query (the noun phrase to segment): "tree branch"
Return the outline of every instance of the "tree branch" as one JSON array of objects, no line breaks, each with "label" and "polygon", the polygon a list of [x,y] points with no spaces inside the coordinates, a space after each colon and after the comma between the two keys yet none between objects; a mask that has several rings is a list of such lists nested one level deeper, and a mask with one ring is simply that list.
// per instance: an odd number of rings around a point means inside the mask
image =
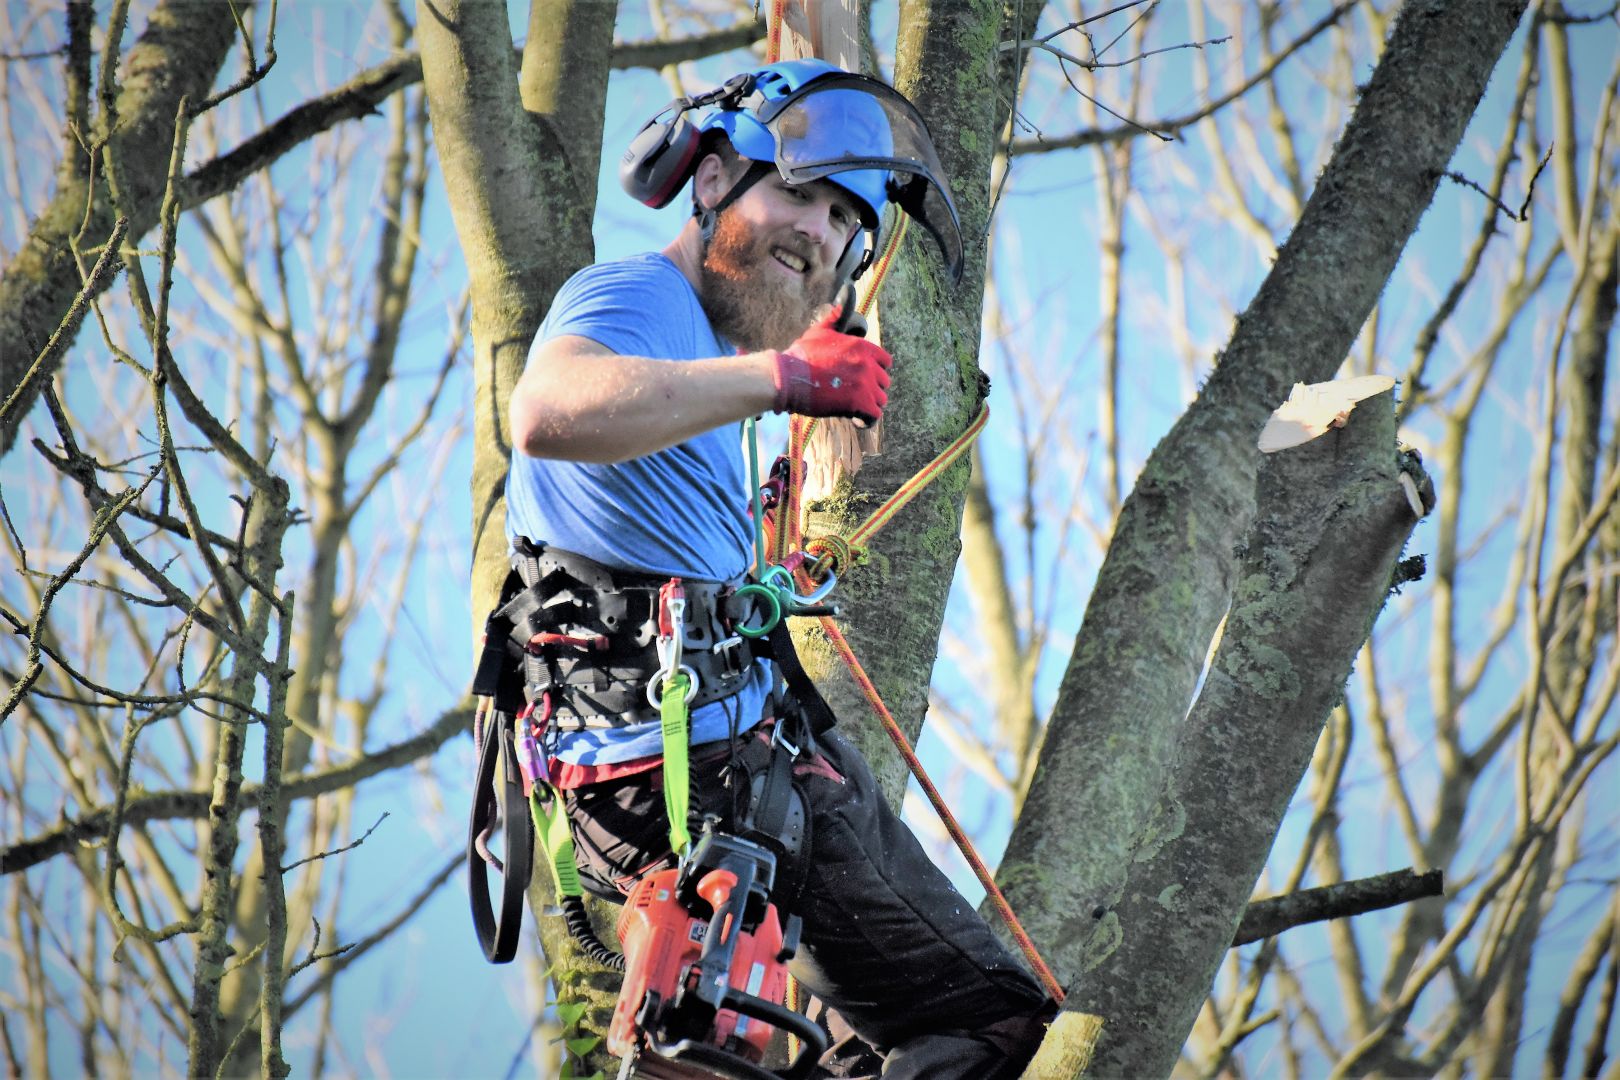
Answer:
[{"label": "tree branch", "polygon": [[[249,175],[269,165],[299,145],[345,121],[370,117],[381,103],[395,93],[422,80],[421,56],[413,51],[366,70],[333,91],[299,105],[236,148],[196,168],[186,180],[182,190],[182,204],[187,210],[234,188]],[[765,35],[764,23],[751,22],[678,41],[619,44],[612,51],[612,68],[619,69],[666,66],[748,46]],[[521,61],[521,50],[514,50],[514,59]]]},{"label": "tree branch", "polygon": [[[350,764],[284,780],[280,788],[287,801],[308,798],[349,787],[378,774],[408,765],[434,752],[453,735],[468,728],[472,710],[465,706],[445,712],[427,730]],[[17,872],[105,836],[112,822],[112,808],[99,807],[39,835],[0,850],[0,875]],[[124,811],[124,823],[132,825],[157,820],[202,818],[207,815],[210,790],[161,792],[131,796]],[[244,784],[240,801],[242,809],[258,807],[262,794],[261,784]]]},{"label": "tree branch", "polygon": [[1249,903],[1232,941],[1234,947],[1277,935],[1286,930],[1309,923],[1349,917],[1443,894],[1443,871],[1439,869],[1418,873],[1408,868],[1381,875],[1309,889]]},{"label": "tree branch", "polygon": [[[286,1004],[282,1014],[289,1018],[310,1000],[325,989],[339,973],[385,939],[412,917],[463,864],[464,854],[458,850],[396,916],[359,941],[344,946],[332,953],[316,956],[312,947],[311,960],[339,957],[331,967],[321,973],[317,981],[303,990]],[[308,966],[308,962],[299,964],[289,976]]]},{"label": "tree branch", "polygon": [[1148,131],[1165,135],[1171,135],[1208,117],[1266,81],[1282,63],[1333,25],[1356,5],[1357,0],[1342,0],[1332,10],[1236,89],[1194,111],[1182,116],[1145,124],[1131,123],[1108,129],[1092,129],[1055,139],[1037,138],[1013,141],[1007,148],[1010,156],[1048,152],[1123,141]]},{"label": "tree branch", "polygon": [[112,279],[123,265],[119,251],[129,226],[128,217],[118,217],[96,263],[53,334],[27,371],[15,385],[0,408],[0,424],[4,424],[22,401],[31,401],[37,391],[36,383],[41,373],[54,370],[59,356],[74,339],[93,298],[109,285]]}]

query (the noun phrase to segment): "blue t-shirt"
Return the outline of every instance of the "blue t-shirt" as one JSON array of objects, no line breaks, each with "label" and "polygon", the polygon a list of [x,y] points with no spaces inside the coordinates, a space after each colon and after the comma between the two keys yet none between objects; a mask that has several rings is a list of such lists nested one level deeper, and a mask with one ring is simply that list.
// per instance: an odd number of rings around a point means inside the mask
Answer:
[{"label": "blue t-shirt", "polygon": [[[738,580],[750,565],[751,530],[740,423],[723,426],[652,454],[612,465],[530,457],[514,446],[507,486],[507,534],[561,547],[609,566],[656,575],[719,582]],[[535,339],[535,347],[564,334],[586,337],[621,355],[683,361],[731,354],[734,350],[716,334],[686,276],[664,254],[650,253],[582,269],[560,289]],[[656,720],[621,728],[562,733],[552,751],[560,760],[587,765],[620,762],[661,752],[661,735]],[[769,666],[761,661],[739,694],[692,711],[692,744],[720,740],[759,721],[770,682]]]}]

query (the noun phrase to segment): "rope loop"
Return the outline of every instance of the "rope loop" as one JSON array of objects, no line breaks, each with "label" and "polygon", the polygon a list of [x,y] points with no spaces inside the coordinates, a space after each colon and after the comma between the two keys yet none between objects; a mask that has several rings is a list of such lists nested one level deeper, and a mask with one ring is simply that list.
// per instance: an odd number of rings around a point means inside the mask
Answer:
[{"label": "rope loop", "polygon": [[804,569],[817,584],[825,579],[830,572],[842,577],[852,563],[854,554],[851,544],[844,538],[833,533],[810,540],[804,547],[806,553],[816,558]]}]

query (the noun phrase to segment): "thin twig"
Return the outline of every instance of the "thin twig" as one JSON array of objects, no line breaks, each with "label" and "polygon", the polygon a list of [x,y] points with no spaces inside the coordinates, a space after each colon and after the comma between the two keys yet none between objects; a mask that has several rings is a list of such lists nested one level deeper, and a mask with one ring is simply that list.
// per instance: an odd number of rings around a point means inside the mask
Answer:
[{"label": "thin twig", "polygon": [[1144,133],[1168,142],[1173,140],[1171,135],[1143,126],[1138,122],[1117,112],[1105,105],[1093,96],[1080,89],[1074,81],[1060,56],[1059,63],[1060,70],[1071,88],[1080,96],[1098,108],[1126,124]]},{"label": "thin twig", "polygon": [[[199,703],[205,701],[231,706],[247,713],[247,720],[238,722],[262,722],[264,715],[253,707],[230,701],[221,695],[210,691],[197,690],[165,695],[149,695],[129,693],[101,685],[81,673],[64,657],[50,646],[41,641],[40,651],[75,682],[94,693],[108,699],[106,703],[116,707],[131,705],[145,708],[198,707]],[[29,625],[9,610],[0,607],[0,619],[18,633],[24,633]],[[187,615],[190,619],[195,612],[188,611]]]},{"label": "thin twig", "polygon": [[[1173,134],[1212,115],[1268,79],[1281,64],[1333,25],[1358,4],[1361,0],[1341,0],[1332,10],[1242,84],[1229,93],[1188,114],[1150,124],[1148,129]],[[1122,141],[1136,135],[1138,124],[1104,130],[1093,129],[1058,138],[1018,141],[1008,147],[1008,153],[1013,156],[1078,148],[1102,143]]]},{"label": "thin twig", "polygon": [[1548,149],[1530,178],[1525,197],[1518,210],[1514,211],[1499,198],[1474,181],[1455,171],[1446,171],[1442,176],[1460,185],[1478,192],[1494,205],[1501,214],[1518,223],[1526,223],[1529,219],[1528,212],[1533,198],[1535,183],[1551,159],[1553,148],[1550,143]]},{"label": "thin twig", "polygon": [[312,855],[280,867],[280,871],[284,874],[304,864],[338,855],[356,849],[364,843],[389,815],[389,811],[384,811],[374,824],[359,838],[344,846]]},{"label": "thin twig", "polygon": [[252,38],[243,21],[240,8],[232,4],[233,17],[242,36],[249,63],[249,70],[242,78],[219,93],[206,99],[189,112],[189,118],[195,118],[209,111],[225,101],[262,81],[276,63],[277,57],[274,42],[279,0],[272,0],[267,33],[266,58],[262,65],[254,63]]},{"label": "thin twig", "polygon": [[117,876],[123,864],[118,841],[123,826],[130,785],[132,764],[137,738],[149,721],[137,720],[134,709],[126,710],[126,722],[123,734],[112,818],[107,845],[108,861],[103,883],[102,902],[119,934],[119,939],[114,951],[116,957],[126,938],[132,937],[149,944],[156,944],[182,934],[196,933],[200,926],[197,914],[193,913],[158,930],[154,930],[133,922],[125,916],[117,899]]},{"label": "thin twig", "polygon": [[64,45],[50,50],[34,52],[9,54],[0,53],[0,64],[18,62],[28,62],[55,59],[65,53],[68,46]]},{"label": "thin twig", "polygon": [[158,473],[155,466],[141,486],[128,489],[118,500],[97,509],[89,536],[78,554],[65,568],[52,578],[44,591],[39,609],[30,627],[27,658],[28,666],[22,678],[13,686],[4,703],[0,705],[0,726],[5,722],[43,670],[43,664],[40,659],[45,622],[53,599],[79,571],[114,525],[119,514],[141,495]]},{"label": "thin twig", "polygon": [[283,1015],[289,1017],[328,986],[346,967],[360,959],[372,948],[384,940],[418,912],[436,892],[464,864],[464,855],[458,852],[450,856],[439,870],[398,914],[363,939],[326,954],[316,955],[313,948],[309,957],[290,971],[289,977],[318,961],[341,956],[340,960],[322,973],[317,980],[286,1005]]},{"label": "thin twig", "polygon": [[[445,712],[427,730],[347,765],[298,775],[283,782],[282,790],[288,799],[309,798],[350,787],[380,773],[408,765],[436,751],[449,738],[468,729],[471,707],[458,707]],[[21,871],[106,834],[110,819],[110,808],[101,806],[0,851],[0,875]],[[202,818],[207,815],[211,792],[207,790],[146,793],[132,797],[125,818],[132,824],[157,820]],[[256,784],[243,784],[240,796],[241,807],[248,809],[258,806],[261,788]]]}]

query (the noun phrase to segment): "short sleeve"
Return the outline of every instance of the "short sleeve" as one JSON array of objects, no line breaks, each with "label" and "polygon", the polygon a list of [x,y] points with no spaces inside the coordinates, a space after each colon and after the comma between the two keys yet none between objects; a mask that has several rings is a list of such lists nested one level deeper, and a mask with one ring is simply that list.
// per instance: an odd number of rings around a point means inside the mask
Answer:
[{"label": "short sleeve", "polygon": [[682,355],[681,343],[670,341],[673,328],[692,325],[690,308],[694,300],[690,285],[673,264],[660,260],[629,260],[590,266],[573,275],[558,293],[537,339],[538,343],[568,334],[586,337],[621,355],[663,357]]}]

